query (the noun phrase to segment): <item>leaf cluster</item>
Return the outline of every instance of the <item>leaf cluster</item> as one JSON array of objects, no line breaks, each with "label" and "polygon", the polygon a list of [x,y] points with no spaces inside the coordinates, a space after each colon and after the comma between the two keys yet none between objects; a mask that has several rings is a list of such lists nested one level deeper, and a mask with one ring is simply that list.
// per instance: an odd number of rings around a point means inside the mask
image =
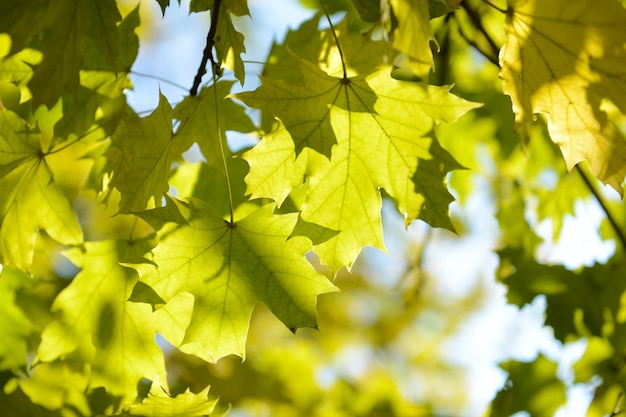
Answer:
[{"label": "leaf cluster", "polygon": [[[219,415],[227,410],[204,386],[172,385],[170,358],[197,358],[212,364],[232,354],[244,359],[252,314],[265,308],[289,330],[318,327],[318,297],[338,290],[334,278],[351,270],[367,245],[386,252],[381,211],[384,199],[392,202],[407,226],[419,220],[431,227],[462,233],[473,226],[449,215],[455,194],[463,205],[487,188],[500,228],[499,275],[511,304],[522,306],[543,295],[547,300],[546,323],[562,343],[587,337],[589,348],[574,370],[577,382],[603,378],[590,412],[600,413],[626,384],[623,374],[625,341],[623,301],[625,286],[623,202],[608,199],[603,183],[622,196],[626,165],[623,115],[626,111],[626,10],[615,0],[569,2],[457,0],[302,2],[315,9],[313,17],[272,45],[256,91],[233,92],[246,81],[245,32],[238,19],[251,13],[245,0],[191,0],[188,11],[210,15],[206,45],[194,84],[182,101],[174,105],[160,92],[157,107],[144,117],[128,105],[126,96],[139,47],[140,7],[123,14],[114,0],[9,0],[0,5],[0,323],[0,409],[7,415]],[[555,241],[578,200],[595,200],[604,212],[603,237],[616,241],[617,253],[605,264],[590,264],[578,271],[544,263],[535,255],[543,240],[536,225],[551,220]],[[531,363],[504,363],[510,379],[491,404],[492,415],[507,415],[524,410],[536,415],[552,415],[565,399],[564,387],[551,360],[541,355]],[[335,415],[429,415],[430,404],[415,404],[389,385],[391,378],[381,370],[370,387],[350,379],[334,386]],[[381,320],[368,337],[380,344],[400,343],[417,311],[407,290],[392,321]],[[285,394],[310,415],[325,411],[311,404],[325,396],[314,388],[314,368],[301,365],[310,383],[299,392]],[[270,366],[250,366],[257,379],[282,360],[282,352],[267,350]],[[233,147],[229,132],[251,135],[257,144],[245,148]],[[201,161],[189,163],[186,151],[198,147]],[[164,16],[171,1],[156,0]],[[276,378],[284,389],[288,374]],[[303,350],[314,359],[320,352]]]}]

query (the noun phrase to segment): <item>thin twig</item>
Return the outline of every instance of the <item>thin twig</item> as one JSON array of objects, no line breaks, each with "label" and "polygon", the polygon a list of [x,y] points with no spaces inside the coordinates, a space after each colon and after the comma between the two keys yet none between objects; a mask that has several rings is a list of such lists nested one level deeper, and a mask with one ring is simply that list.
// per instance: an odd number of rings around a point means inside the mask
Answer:
[{"label": "thin twig", "polygon": [[228,170],[228,165],[226,159],[226,150],[224,146],[221,129],[219,121],[218,101],[217,92],[217,68],[213,66],[213,89],[215,117],[216,123],[217,137],[219,144],[222,162],[227,188],[229,203],[229,212],[230,218],[229,225],[234,225],[234,206],[230,178]]},{"label": "thin twig", "polygon": [[146,78],[157,80],[170,85],[178,88],[182,90],[187,91],[187,87],[181,85],[159,76],[143,73],[135,71],[130,71],[130,74],[135,75]]},{"label": "thin twig", "polygon": [[580,175],[587,187],[594,196],[594,197],[604,212],[609,222],[617,235],[618,239],[621,243],[623,248],[626,248],[626,235],[621,227],[611,212],[603,197],[599,191],[593,183],[591,178],[589,178],[588,174],[578,165],[576,165],[575,168]]},{"label": "thin twig", "polygon": [[623,413],[623,410],[620,410],[619,406],[624,394],[623,392],[620,392],[616,401],[615,407],[610,415],[610,417],[613,417]]},{"label": "thin twig", "polygon": [[343,52],[340,44],[333,24],[330,18],[330,16],[324,3],[323,0],[319,0],[319,2],[329,23],[331,31],[338,49],[342,65],[343,73],[343,79],[348,80],[346,67]]},{"label": "thin twig", "polygon": [[207,40],[201,63],[199,67],[191,88],[188,93],[192,96],[196,96],[203,76],[206,72],[206,66],[209,60],[211,61],[213,74],[215,79],[215,75],[219,70],[219,66],[214,59],[212,51],[214,46],[221,0],[214,0],[213,7],[211,14],[211,25],[207,36]]}]

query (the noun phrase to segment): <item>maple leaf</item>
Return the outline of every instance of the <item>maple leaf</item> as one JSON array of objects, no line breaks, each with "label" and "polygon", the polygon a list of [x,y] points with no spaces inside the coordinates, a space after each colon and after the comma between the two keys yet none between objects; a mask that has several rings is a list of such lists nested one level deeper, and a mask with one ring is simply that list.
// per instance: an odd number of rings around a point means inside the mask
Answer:
[{"label": "maple leaf", "polygon": [[424,80],[428,80],[429,74],[434,65],[434,61],[430,43],[435,41],[434,35],[430,23],[429,2],[426,0],[390,0],[390,4],[393,10],[395,16],[398,20],[398,26],[393,33],[393,47],[409,58],[409,65],[414,74]]},{"label": "maple leaf", "polygon": [[123,119],[112,138],[112,144],[105,154],[110,160],[111,181],[108,186],[117,188],[121,194],[119,213],[126,213],[144,210],[150,203],[160,207],[162,196],[169,190],[168,181],[172,162],[192,144],[173,137],[172,128],[172,109],[164,96],[160,94],[159,105],[151,115],[141,118],[133,113]]},{"label": "maple leaf", "polygon": [[[197,142],[206,160],[208,166],[223,171],[222,151],[225,157],[230,157],[226,137],[225,131],[234,130],[244,133],[255,131],[256,128],[241,105],[235,103],[230,99],[224,99],[232,87],[234,81],[221,81],[214,85],[203,88],[198,95],[185,97],[174,109],[174,117],[182,123],[176,133],[175,138],[189,147],[193,142]],[[217,111],[215,96],[217,94]],[[219,138],[222,142],[220,147]]]},{"label": "maple leaf", "polygon": [[[502,261],[514,266],[514,272],[503,280],[508,288],[508,302],[521,306],[532,301],[537,296],[542,294],[547,298],[546,324],[552,327],[556,338],[564,342],[573,335],[605,335],[607,321],[616,322],[620,313],[621,299],[626,283],[626,277],[623,272],[626,266],[624,259],[614,258],[605,265],[599,264],[585,268],[574,273],[559,265],[550,266],[538,264],[535,260],[518,250],[509,249],[499,253]],[[584,312],[584,316],[577,318],[580,311]],[[595,294],[591,298],[588,294]]]},{"label": "maple leaf", "polygon": [[0,197],[0,258],[3,264],[16,266],[23,270],[28,270],[32,261],[36,237],[41,229],[45,230],[51,237],[60,243],[73,246],[82,242],[82,231],[75,213],[67,199],[54,182],[54,176],[46,161],[45,151],[42,149],[41,134],[30,132],[25,121],[7,109],[0,111]]},{"label": "maple leaf", "polygon": [[[166,206],[138,214],[158,231],[160,242],[152,251],[152,260],[156,265],[143,263],[133,266],[139,271],[141,282],[146,284],[163,300],[168,303],[164,308],[173,308],[186,314],[168,314],[179,324],[169,323],[173,330],[161,330],[170,342],[185,352],[212,361],[229,354],[244,356],[245,341],[252,309],[256,303],[263,302],[288,328],[316,327],[316,301],[318,294],[332,291],[336,288],[322,275],[316,272],[303,255],[311,247],[305,238],[288,238],[297,220],[297,214],[272,215],[273,206],[261,207],[243,219],[232,224],[227,222],[202,201],[196,200],[186,203],[176,200],[170,200]],[[161,317],[162,326],[166,326],[166,314]]]},{"label": "maple leaf", "polygon": [[461,0],[428,0],[429,6],[429,14],[431,19],[444,15],[458,9],[461,2]]},{"label": "maple leaf", "polygon": [[381,9],[380,1],[376,0],[350,0],[358,12],[362,20],[366,22],[378,22],[380,19],[380,7]]},{"label": "maple leaf", "polygon": [[557,364],[546,358],[543,354],[539,354],[533,362],[528,363],[512,361],[505,363],[502,367],[508,374],[508,381],[504,388],[500,390],[493,401],[492,408],[490,416],[512,415],[520,411],[527,411],[529,415],[546,417],[553,416],[556,411],[566,401],[565,385],[557,376]]},{"label": "maple leaf", "polygon": [[[115,71],[119,52],[118,33],[116,23],[122,20],[114,0],[103,0],[94,5],[88,0],[60,0],[48,4],[46,11],[46,18],[43,24],[43,38],[42,45],[43,61],[35,67],[34,74],[29,86],[33,94],[33,105],[46,104],[50,109],[64,93],[76,95],[80,84],[79,73],[84,64],[88,64],[90,60],[86,53],[96,56],[102,56],[110,69]],[[85,45],[93,45],[94,49]]]},{"label": "maple leaf", "polygon": [[[219,35],[214,38],[214,44],[216,51],[218,63],[223,66],[234,71],[235,76],[243,86],[245,76],[245,68],[240,55],[245,52],[244,40],[244,36],[235,29],[231,15],[240,16],[250,15],[246,0],[222,0],[219,4],[219,8],[216,32]],[[190,4],[190,12],[197,12],[204,11],[214,8],[214,0],[192,0]]]},{"label": "maple leaf", "polygon": [[167,394],[157,382],[154,380],[147,397],[138,404],[132,404],[129,408],[130,415],[154,417],[189,417],[216,416],[213,412],[218,400],[208,398],[209,390],[209,386],[196,394],[187,389],[185,392],[173,397]]},{"label": "maple leaf", "polygon": [[38,352],[39,359],[44,362],[51,362],[77,349],[86,337],[95,350],[91,362],[91,386],[105,386],[110,394],[122,397],[125,402],[131,402],[136,396],[137,383],[142,378],[166,380],[164,361],[160,348],[155,341],[156,328],[150,305],[128,301],[138,277],[133,269],[121,266],[120,262],[142,262],[144,253],[152,247],[154,242],[148,237],[140,240],[124,241],[111,240],[96,242],[88,242],[81,248],[74,248],[65,252],[67,257],[82,270],[64,290],[58,294],[51,309],[56,313],[55,319],[44,329]]},{"label": "maple leaf", "polygon": [[619,2],[610,0],[571,2],[564,0],[546,2],[509,0],[506,24],[507,40],[500,54],[501,76],[504,80],[503,89],[512,99],[517,125],[533,120],[534,114],[547,114],[550,137],[560,147],[569,170],[582,160],[588,159],[592,173],[623,195],[622,183],[626,174],[626,141],[600,108],[602,99],[610,99],[622,112],[626,112],[626,68],[623,64],[626,60],[626,12]]},{"label": "maple leaf", "polygon": [[[447,87],[437,87],[393,80],[389,75],[389,68],[383,68],[366,77],[340,78],[331,77],[306,61],[300,60],[302,80],[264,80],[263,86],[254,92],[235,95],[250,105],[272,111],[284,125],[263,138],[259,144],[243,155],[250,165],[250,172],[246,179],[251,198],[265,197],[272,198],[280,205],[292,189],[302,185],[306,177],[310,177],[307,197],[302,208],[302,219],[341,233],[323,243],[315,249],[323,262],[335,270],[344,265],[350,266],[364,245],[383,248],[380,215],[381,201],[380,186],[395,200],[407,223],[419,217],[436,226],[453,228],[447,214],[447,205],[452,199],[444,184],[446,172],[461,166],[438,145],[432,131],[437,122],[452,122],[465,112],[477,106],[450,94]],[[427,207],[429,211],[420,216],[423,207]],[[330,156],[330,161],[320,155]]]}]

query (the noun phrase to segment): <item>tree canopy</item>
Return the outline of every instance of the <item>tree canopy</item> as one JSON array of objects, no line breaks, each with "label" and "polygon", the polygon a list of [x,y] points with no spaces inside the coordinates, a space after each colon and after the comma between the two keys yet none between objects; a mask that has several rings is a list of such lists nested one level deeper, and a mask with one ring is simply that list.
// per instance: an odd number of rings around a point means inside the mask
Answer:
[{"label": "tree canopy", "polygon": [[[477,313],[486,302],[485,285],[504,289],[509,311],[525,311],[545,300],[545,327],[563,346],[584,345],[584,351],[569,368],[545,352],[522,358],[502,353],[500,367],[507,376],[478,415],[507,416],[523,411],[532,416],[553,416],[581,388],[587,392],[590,417],[625,413],[626,287],[624,179],[626,175],[626,10],[619,0],[380,0],[300,1],[312,15],[274,42],[264,62],[246,61],[246,46],[257,33],[247,0],[156,0],[134,5],[114,0],[4,0],[0,5],[0,405],[3,416],[88,416],[97,415],[184,416],[224,415],[232,409],[250,416],[425,416],[469,413],[468,388],[448,388],[466,377],[461,366],[444,357],[442,340],[463,330],[463,317]],[[206,17],[206,36],[193,45],[199,67],[178,103],[157,90],[158,104],[147,112],[129,105],[134,77],[158,77],[133,70],[150,25],[140,7],[156,7],[163,17],[179,6]],[[432,281],[443,279],[423,264],[436,242],[492,233],[486,250],[498,263],[467,295],[453,300],[433,290]],[[615,247],[608,256],[552,261],[545,248],[563,247],[571,253],[594,253],[591,240],[580,247],[560,237],[582,201],[597,207],[603,219],[594,232],[598,241]],[[382,285],[372,280],[371,248],[401,260],[401,279]],[[404,253],[390,243],[390,229],[382,213],[393,211],[407,227],[425,231]],[[482,197],[481,207],[498,227],[496,233],[478,229],[474,218],[458,214]],[[466,268],[453,254],[440,254],[434,262]],[[364,368],[340,365],[342,354],[365,360]],[[431,384],[415,389],[416,374],[428,376]],[[245,88],[259,74],[257,87]],[[253,144],[236,142],[244,134]]]}]

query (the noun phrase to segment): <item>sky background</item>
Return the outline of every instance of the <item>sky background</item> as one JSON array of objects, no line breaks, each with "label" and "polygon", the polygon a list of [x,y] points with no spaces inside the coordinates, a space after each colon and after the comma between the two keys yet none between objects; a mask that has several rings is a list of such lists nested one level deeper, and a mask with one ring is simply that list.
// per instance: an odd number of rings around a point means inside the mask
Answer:
[{"label": "sky background", "polygon": [[[565,349],[553,338],[550,329],[542,326],[546,299],[539,298],[521,310],[506,304],[505,288],[494,281],[498,258],[494,251],[498,243],[498,225],[486,186],[478,185],[477,190],[462,208],[457,202],[451,205],[451,212],[468,227],[462,238],[443,230],[433,230],[423,258],[424,273],[432,278],[426,290],[450,304],[461,301],[479,287],[484,295],[484,304],[480,310],[466,319],[459,332],[445,341],[441,355],[451,362],[462,365],[467,371],[469,400],[463,415],[469,417],[480,416],[507,377],[496,363],[508,359],[532,360],[540,350],[551,359],[560,361],[563,378],[568,380],[567,367],[584,351],[584,343],[578,343]],[[137,112],[150,111],[157,106],[159,88],[173,106],[186,95],[200,62],[209,24],[209,14],[188,14],[188,1],[183,1],[180,7],[173,0],[163,20],[157,2],[145,0],[142,4],[142,19],[154,26],[148,39],[144,39],[133,70],[167,80],[185,87],[184,89],[144,76],[132,75],[134,89],[128,93],[128,101]],[[607,259],[614,250],[614,243],[601,241],[597,233],[602,214],[596,203],[580,201],[576,206],[576,218],[566,218],[561,241],[568,244],[550,245],[552,231],[549,219],[538,225],[538,232],[548,242],[539,249],[538,257],[545,262],[562,263],[570,268]],[[385,204],[383,211],[385,239],[389,254],[366,248],[354,269],[366,277],[373,285],[390,288],[397,284],[408,267],[411,252],[429,233],[427,226],[418,221],[405,230],[403,221],[391,204]],[[273,39],[281,40],[288,27],[296,28],[302,20],[312,16],[313,11],[301,8],[295,1],[275,0],[249,0],[252,18],[243,18],[238,22],[247,33],[245,61],[264,61]],[[570,389],[568,405],[559,412],[558,417],[583,417],[589,401],[589,387],[578,385]],[[353,349],[337,362],[337,367],[355,370],[367,365],[368,355],[366,350]],[[244,89],[254,89],[258,84],[254,70],[261,71],[260,66],[249,65]],[[415,331],[420,340],[437,335],[419,331],[423,323],[417,322]],[[203,81],[208,82],[208,74]]]}]

